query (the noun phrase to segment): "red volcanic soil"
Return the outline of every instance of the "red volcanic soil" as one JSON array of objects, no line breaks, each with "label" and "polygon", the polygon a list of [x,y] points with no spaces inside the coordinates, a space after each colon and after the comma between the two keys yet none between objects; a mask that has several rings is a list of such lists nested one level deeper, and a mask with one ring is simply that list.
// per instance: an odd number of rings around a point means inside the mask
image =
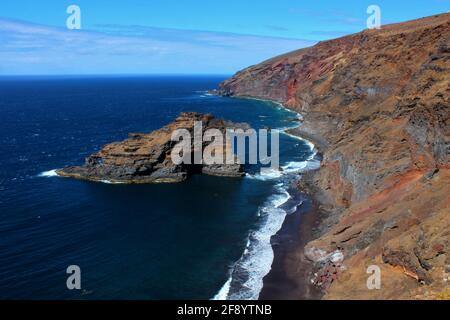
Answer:
[{"label": "red volcanic soil", "polygon": [[[449,285],[450,185],[449,154],[450,128],[450,14],[446,13],[404,23],[384,26],[379,30],[368,30],[338,39],[321,42],[314,46],[279,56],[243,70],[221,84],[218,92],[223,95],[264,98],[280,102],[302,114],[304,121],[297,133],[313,141],[324,154],[320,170],[304,174],[300,187],[310,192],[320,204],[326,218],[322,223],[320,235],[301,248],[315,266],[320,281],[313,279],[324,291],[324,299],[450,299]],[[381,290],[369,290],[365,282],[369,276],[366,272],[369,265],[378,265],[381,270]],[[338,275],[326,273],[332,263],[342,271]]]}]

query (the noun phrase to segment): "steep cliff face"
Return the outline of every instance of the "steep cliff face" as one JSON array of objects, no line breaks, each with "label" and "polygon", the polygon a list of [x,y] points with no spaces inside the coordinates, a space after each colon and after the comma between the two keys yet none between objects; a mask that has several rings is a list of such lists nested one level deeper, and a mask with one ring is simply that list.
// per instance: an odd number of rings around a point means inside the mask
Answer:
[{"label": "steep cliff face", "polygon": [[[278,101],[302,114],[305,120],[297,133],[311,139],[324,154],[320,170],[305,175],[301,184],[310,190],[328,214],[321,236],[307,245],[304,251],[321,269],[318,274],[322,279],[313,279],[325,289],[325,298],[435,298],[449,295],[450,180],[449,159],[450,124],[450,13],[404,23],[386,26],[379,30],[370,30],[338,39],[319,43],[313,47],[300,50],[277,57],[241,71],[220,85],[219,91],[222,95],[259,97]],[[381,269],[382,288],[378,290],[367,290],[368,265],[378,265]],[[323,271],[330,263],[339,264],[339,278]],[[331,262],[328,257],[333,253],[343,253],[343,262]]]}]

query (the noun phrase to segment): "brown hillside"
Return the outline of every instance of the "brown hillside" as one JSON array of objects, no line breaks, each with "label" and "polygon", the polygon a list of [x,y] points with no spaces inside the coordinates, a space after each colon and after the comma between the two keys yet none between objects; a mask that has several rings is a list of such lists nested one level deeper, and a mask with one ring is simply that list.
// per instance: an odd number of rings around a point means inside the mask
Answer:
[{"label": "brown hillside", "polygon": [[[450,130],[450,14],[443,14],[404,23],[385,26],[380,30],[367,30],[360,33],[333,40],[321,42],[314,46],[277,57],[246,69],[221,84],[219,92],[224,95],[257,97],[278,101],[303,114],[304,121],[298,132],[316,143],[324,154],[320,170],[305,175],[302,182],[321,204],[328,217],[323,223],[322,235],[307,245],[305,251],[308,257],[315,262],[323,279],[315,279],[325,290],[325,298],[449,298],[450,183],[449,152]],[[340,266],[344,270],[336,280],[322,270],[328,266],[326,255],[341,250],[345,258]],[[366,286],[367,266],[377,264],[382,272],[382,290],[368,290]]]}]

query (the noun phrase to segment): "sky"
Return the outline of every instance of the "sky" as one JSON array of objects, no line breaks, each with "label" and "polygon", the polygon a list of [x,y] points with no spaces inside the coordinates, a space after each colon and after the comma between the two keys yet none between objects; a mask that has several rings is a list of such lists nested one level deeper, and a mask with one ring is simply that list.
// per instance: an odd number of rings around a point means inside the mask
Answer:
[{"label": "sky", "polygon": [[[229,0],[225,1],[203,0],[1,0],[0,5],[0,75],[74,74],[230,74],[274,56],[311,45],[319,41],[336,38],[366,29],[367,7],[373,4],[380,6],[382,24],[399,22],[450,11],[450,0],[347,0],[343,1],[329,0]],[[65,11],[72,4],[79,6],[81,13],[81,30],[69,30],[66,26],[66,21],[70,14]]]}]

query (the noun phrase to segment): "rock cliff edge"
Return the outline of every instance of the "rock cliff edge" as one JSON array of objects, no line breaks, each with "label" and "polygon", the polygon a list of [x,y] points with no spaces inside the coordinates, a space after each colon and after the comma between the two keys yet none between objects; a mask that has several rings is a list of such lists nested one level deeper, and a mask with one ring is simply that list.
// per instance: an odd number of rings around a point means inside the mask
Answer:
[{"label": "rock cliff edge", "polygon": [[[379,30],[368,30],[338,39],[321,42],[314,46],[277,57],[241,71],[221,84],[218,93],[229,96],[262,98],[277,101],[302,114],[304,121],[297,133],[313,141],[324,155],[320,170],[305,174],[300,185],[314,196],[326,214],[319,236],[304,247],[306,256],[316,264],[316,274],[311,276],[313,281],[324,290],[324,298],[377,299],[432,299],[449,298],[450,184],[449,155],[450,127],[450,13],[403,23],[384,26]],[[368,268],[371,264],[381,269],[381,289],[369,290],[367,286]]]}]

